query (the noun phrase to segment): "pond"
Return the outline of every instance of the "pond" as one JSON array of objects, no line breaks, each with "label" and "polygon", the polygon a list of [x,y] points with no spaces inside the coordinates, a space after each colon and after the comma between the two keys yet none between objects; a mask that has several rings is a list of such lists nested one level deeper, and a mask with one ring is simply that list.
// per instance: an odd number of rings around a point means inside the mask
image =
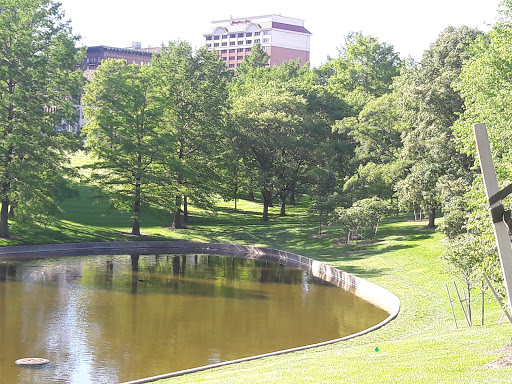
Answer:
[{"label": "pond", "polygon": [[[0,375],[5,383],[112,383],[133,380],[165,373],[339,338],[373,326],[387,317],[388,313],[349,293],[314,277],[306,272],[266,261],[211,255],[134,254],[67,257],[38,260],[0,262]],[[50,360],[50,364],[36,368],[16,367],[15,360],[25,357],[42,357]]]}]

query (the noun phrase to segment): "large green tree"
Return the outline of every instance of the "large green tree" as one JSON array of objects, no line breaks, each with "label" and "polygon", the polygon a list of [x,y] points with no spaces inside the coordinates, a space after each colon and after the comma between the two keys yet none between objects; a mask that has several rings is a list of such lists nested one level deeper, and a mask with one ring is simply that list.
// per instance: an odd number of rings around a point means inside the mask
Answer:
[{"label": "large green tree", "polygon": [[173,176],[176,186],[173,228],[183,228],[182,212],[184,212],[186,222],[188,197],[192,198],[197,207],[213,208],[214,191],[218,183],[218,157],[221,152],[218,144],[223,136],[222,130],[225,125],[225,103],[227,98],[225,65],[216,52],[209,52],[205,47],[194,52],[189,44],[184,42],[172,42],[163,48],[159,56],[154,59],[152,65],[164,84],[161,94],[165,101],[165,128],[173,135],[177,144],[174,151],[169,154],[169,163],[168,172]]},{"label": "large green tree", "polygon": [[282,181],[282,175],[297,165],[295,156],[297,149],[301,146],[300,142],[304,116],[306,111],[306,101],[303,97],[295,95],[276,82],[272,81],[264,84],[234,98],[231,113],[231,120],[234,127],[234,142],[241,150],[246,166],[253,174],[252,179],[256,187],[261,191],[263,198],[263,221],[269,221],[268,209],[280,190],[279,186]]},{"label": "large green tree", "polygon": [[346,181],[344,187],[344,193],[349,195],[350,199],[354,201],[375,196],[385,199],[391,199],[394,195],[394,185],[399,180],[401,173],[401,164],[400,155],[402,148],[402,135],[405,130],[406,126],[401,117],[397,102],[397,97],[393,92],[370,100],[356,117],[348,117],[336,123],[335,129],[345,134],[354,145],[354,152],[351,161],[355,171]]},{"label": "large green tree", "polygon": [[98,160],[91,165],[93,169],[91,180],[102,189],[116,206],[132,211],[132,234],[140,236],[140,220],[142,205],[155,202],[161,205],[170,200],[165,198],[171,193],[171,181],[164,169],[167,159],[167,154],[173,150],[173,138],[165,128],[163,121],[165,104],[160,95],[160,81],[156,78],[154,68],[132,64],[128,66],[124,60],[107,59],[103,61],[95,72],[92,80],[85,88],[85,94],[82,99],[85,106],[84,113],[88,121],[83,129],[87,144],[86,148]]},{"label": "large green tree", "polygon": [[353,32],[346,36],[344,45],[339,48],[339,57],[330,60],[318,69],[318,73],[330,90],[351,105],[354,110],[353,114],[357,114],[372,97],[378,97],[390,92],[393,78],[399,75],[402,61],[392,45],[379,42],[377,38],[364,35],[360,32]]},{"label": "large green tree", "polygon": [[448,27],[439,36],[429,49],[425,51],[420,64],[409,67],[396,81],[396,87],[403,116],[410,128],[403,138],[402,158],[406,164],[407,171],[404,179],[397,184],[398,195],[403,205],[419,204],[423,210],[429,212],[429,227],[435,227],[436,210],[442,209],[441,188],[454,184],[446,182],[447,178],[453,180],[466,180],[468,186],[471,182],[471,169],[472,159],[458,151],[455,140],[452,127],[464,110],[464,104],[458,90],[454,88],[453,83],[458,78],[465,60],[469,58],[468,47],[481,35],[480,31],[466,27]]},{"label": "large green tree", "polygon": [[510,134],[512,127],[512,58],[510,54],[512,47],[512,1],[508,0],[503,2],[502,18],[489,33],[479,38],[471,48],[472,57],[464,65],[456,86],[464,100],[466,109],[461,119],[455,127],[456,132],[466,153],[471,154],[476,153],[471,124],[485,122],[489,133],[489,137],[494,158],[499,172],[505,172],[508,178],[512,178],[512,172],[509,165],[512,161],[512,148],[510,144]]},{"label": "large green tree", "polygon": [[1,198],[0,221],[0,236],[9,238],[9,208],[15,206],[18,212],[24,211],[34,218],[38,212],[56,211],[57,207],[52,203],[56,196],[56,186],[62,184],[66,169],[67,153],[76,143],[72,137],[55,129],[64,120],[72,120],[76,112],[73,106],[72,96],[78,94],[82,81],[82,74],[75,68],[78,54],[75,45],[77,38],[72,33],[70,25],[62,20],[64,16],[58,3],[48,0],[4,0],[0,5],[0,190]]}]

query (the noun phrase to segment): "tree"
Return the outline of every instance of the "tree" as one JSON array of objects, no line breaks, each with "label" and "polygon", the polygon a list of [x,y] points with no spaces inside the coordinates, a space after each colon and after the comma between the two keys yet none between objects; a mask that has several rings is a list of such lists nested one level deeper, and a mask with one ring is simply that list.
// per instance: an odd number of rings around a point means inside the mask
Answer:
[{"label": "tree", "polygon": [[306,101],[303,97],[295,95],[283,88],[276,82],[267,82],[245,94],[237,96],[233,101],[231,113],[231,120],[236,129],[232,132],[235,134],[234,143],[240,147],[246,161],[246,165],[253,173],[253,179],[263,195],[263,221],[268,221],[268,210],[278,191],[279,177],[291,167],[296,166],[294,152],[300,144],[302,124],[306,108]]},{"label": "tree", "polygon": [[375,37],[365,36],[360,32],[351,32],[345,39],[345,43],[339,50],[339,57],[330,60],[320,68],[319,72],[328,84],[329,89],[354,108],[354,114],[357,114],[371,97],[378,97],[390,92],[393,78],[399,75],[401,66],[401,60],[391,44],[381,43]]},{"label": "tree", "polygon": [[84,113],[88,121],[83,130],[86,136],[87,148],[98,160],[91,165],[93,172],[91,176],[92,181],[106,192],[113,203],[118,207],[131,210],[133,217],[132,234],[140,236],[140,218],[142,205],[152,202],[163,204],[169,200],[165,198],[170,192],[171,179],[165,175],[164,168],[167,153],[173,150],[173,139],[163,124],[164,103],[158,91],[159,86],[154,69],[145,66],[129,65],[123,60],[108,59],[103,61],[95,72],[92,80],[85,88],[85,94],[82,99],[85,106]]},{"label": "tree", "polygon": [[63,14],[58,3],[48,0],[13,0],[2,3],[0,10],[0,188],[1,198],[0,221],[0,237],[9,237],[9,208],[16,206],[17,212],[25,211],[33,219],[39,213],[56,213],[57,207],[53,203],[56,196],[56,187],[64,182],[64,176],[69,173],[66,166],[68,152],[77,146],[77,139],[68,134],[57,131],[56,126],[60,125],[62,120],[72,121],[76,112],[73,106],[72,96],[78,94],[83,77],[75,67],[79,56],[75,48],[77,37],[73,35],[69,24],[63,21]]},{"label": "tree", "polygon": [[485,122],[497,171],[503,178],[512,179],[512,173],[508,164],[512,161],[512,150],[510,145],[510,133],[512,125],[512,97],[511,88],[512,60],[510,53],[512,46],[512,0],[503,0],[502,18],[487,35],[479,37],[471,47],[470,51],[471,56],[464,64],[455,86],[460,93],[465,103],[465,111],[460,120],[454,127],[464,152],[469,155],[474,155],[476,151],[471,124]]},{"label": "tree", "polygon": [[[412,127],[404,134],[402,155],[406,170],[405,178],[397,186],[399,197],[404,205],[411,204],[410,197],[419,198],[414,204],[419,203],[423,209],[429,212],[429,228],[435,227],[436,211],[441,208],[440,190],[443,186],[437,182],[444,176],[456,179],[461,177],[471,181],[472,175],[471,168],[472,158],[457,150],[452,127],[464,109],[463,101],[458,91],[452,85],[459,75],[464,62],[469,58],[467,48],[481,35],[480,31],[466,27],[457,28],[447,27],[424,54],[421,64],[407,68],[396,81],[396,88],[404,120]],[[410,188],[418,191],[411,195]]]},{"label": "tree", "polygon": [[239,77],[245,74],[251,70],[251,69],[268,67],[269,65],[270,56],[263,50],[260,44],[255,44],[251,50],[251,54],[246,56],[240,65],[236,70],[236,76]]},{"label": "tree", "polygon": [[165,99],[166,105],[165,124],[168,131],[175,139],[177,144],[174,151],[169,153],[168,173],[172,175],[176,188],[173,228],[183,228],[181,213],[184,212],[186,220],[188,197],[192,197],[196,206],[213,209],[214,188],[217,184],[218,174],[216,170],[217,158],[221,152],[218,144],[223,135],[222,130],[225,125],[225,104],[227,97],[225,70],[225,65],[216,52],[210,52],[204,47],[193,53],[190,44],[183,42],[172,42],[162,49],[161,54],[153,60],[153,67],[164,84],[161,96]]},{"label": "tree", "polygon": [[[510,55],[512,48],[512,1],[504,0],[502,4],[500,21],[495,24],[489,33],[479,36],[470,47],[470,56],[463,64],[459,77],[455,82],[454,86],[460,93],[464,101],[465,110],[455,125],[454,129],[459,147],[468,156],[476,158],[476,148],[471,124],[484,122],[488,131],[493,160],[500,185],[504,187],[512,182],[512,147],[510,143],[510,135],[512,120],[511,108],[512,104],[512,59]],[[451,245],[456,258],[463,257],[468,245],[483,245],[472,249],[471,253],[483,250],[479,256],[483,262],[479,266],[502,293],[505,294],[501,269],[483,185],[482,179],[479,174],[462,196],[466,209],[464,216],[464,230],[467,234],[462,234],[462,241],[454,241]],[[504,205],[509,204],[509,199],[504,199]],[[491,253],[485,249],[492,249]]]},{"label": "tree", "polygon": [[383,199],[391,199],[394,195],[394,186],[401,176],[402,170],[400,158],[402,147],[402,135],[407,127],[401,118],[395,94],[389,93],[377,98],[370,100],[356,117],[348,117],[336,122],[334,129],[347,135],[354,145],[354,152],[351,161],[354,165],[355,170],[345,183],[343,192],[350,194],[352,201],[374,196],[378,196]]},{"label": "tree", "polygon": [[334,209],[337,205],[338,196],[336,193],[336,178],[334,172],[328,172],[321,168],[319,168],[316,177],[317,182],[312,185],[312,191],[309,193],[312,199],[312,203],[310,207],[311,211],[317,214],[319,229],[317,234],[322,235],[322,226],[328,224],[328,216]]}]

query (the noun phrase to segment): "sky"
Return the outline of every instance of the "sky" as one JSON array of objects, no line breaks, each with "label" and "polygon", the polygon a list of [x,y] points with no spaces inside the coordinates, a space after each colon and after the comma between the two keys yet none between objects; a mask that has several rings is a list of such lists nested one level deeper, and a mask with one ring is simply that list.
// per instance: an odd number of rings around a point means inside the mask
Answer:
[{"label": "sky", "polygon": [[447,26],[459,27],[463,25],[487,31],[498,20],[500,0],[432,0],[428,1],[398,0],[319,0],[315,1],[279,0],[241,0],[232,2],[195,0],[60,0],[66,19],[70,19],[74,33],[82,36],[81,46],[105,45],[119,47],[130,47],[133,41],[141,42],[143,47],[164,45],[169,41],[181,40],[189,42],[196,49],[206,44],[203,34],[212,31],[211,21],[274,14],[305,20],[304,26],[312,33],[310,57],[312,66],[317,67],[327,61],[327,57],[338,57],[338,47],[343,45],[345,37],[351,32],[358,31],[377,38],[380,42],[392,45],[402,58],[412,57],[419,62],[423,53]]}]

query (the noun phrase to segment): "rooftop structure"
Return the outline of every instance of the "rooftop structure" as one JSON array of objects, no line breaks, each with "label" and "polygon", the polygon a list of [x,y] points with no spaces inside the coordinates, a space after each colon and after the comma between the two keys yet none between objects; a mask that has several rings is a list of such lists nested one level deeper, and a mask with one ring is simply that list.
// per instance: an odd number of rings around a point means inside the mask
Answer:
[{"label": "rooftop structure", "polygon": [[132,47],[128,48],[121,48],[106,46],[93,46],[87,48],[87,55],[83,60],[81,67],[85,72],[86,77],[90,77],[91,71],[93,71],[100,65],[102,60],[110,58],[126,60],[127,64],[150,65],[155,48],[140,49],[140,43],[132,43],[136,48]]},{"label": "rooftop structure", "polygon": [[304,20],[275,15],[265,15],[223,20],[213,21],[209,32],[204,34],[208,48],[219,52],[222,58],[231,70],[240,65],[246,55],[250,53],[255,44],[259,44],[270,56],[269,65],[279,65],[287,61],[300,59],[302,66],[310,60],[310,38],[311,34],[304,26]]}]

